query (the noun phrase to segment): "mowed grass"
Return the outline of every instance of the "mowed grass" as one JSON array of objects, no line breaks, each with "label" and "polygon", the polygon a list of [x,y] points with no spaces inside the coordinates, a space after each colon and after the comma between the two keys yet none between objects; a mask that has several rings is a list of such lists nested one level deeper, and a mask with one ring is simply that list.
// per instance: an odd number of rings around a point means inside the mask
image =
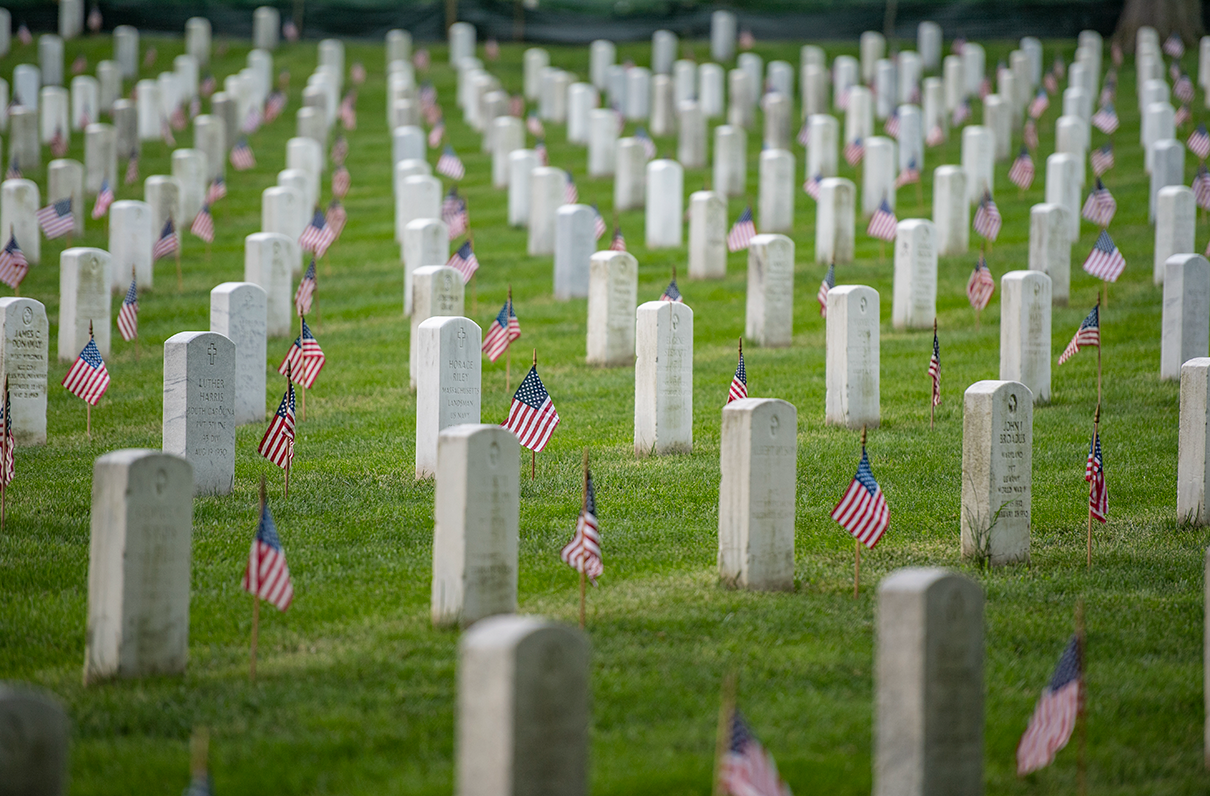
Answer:
[{"label": "mowed grass", "polygon": [[[453,75],[443,46],[433,48],[432,79],[468,175],[459,188],[468,198],[481,269],[467,311],[486,329],[511,284],[524,334],[513,355],[514,386],[533,350],[563,422],[537,463],[537,480],[522,480],[519,611],[575,622],[578,578],[558,558],[579,509],[581,450],[591,447],[607,572],[587,603],[592,653],[591,790],[597,794],[703,794],[710,788],[719,682],[732,667],[740,673],[739,702],[796,793],[864,794],[871,790],[875,589],[882,576],[903,566],[949,566],[978,581],[986,594],[985,770],[989,793],[1070,794],[1077,778],[1074,743],[1051,768],[1020,781],[1015,775],[1014,746],[1071,630],[1078,597],[1088,606],[1088,777],[1097,794],[1193,794],[1207,790],[1202,763],[1202,563],[1208,535],[1175,517],[1178,385],[1158,381],[1162,292],[1151,284],[1152,249],[1133,70],[1120,75],[1117,167],[1106,176],[1119,208],[1111,230],[1129,265],[1103,312],[1105,387],[1103,427],[1111,522],[1096,528],[1094,568],[1084,568],[1087,488],[1082,476],[1096,398],[1094,351],[1053,370],[1052,402],[1035,411],[1032,564],[987,573],[958,557],[963,390],[975,380],[998,378],[999,291],[977,327],[963,290],[976,254],[941,260],[938,300],[944,399],[929,430],[928,332],[891,330],[892,266],[858,220],[858,262],[838,268],[837,282],[869,284],[882,295],[881,427],[870,432],[870,459],[893,512],[889,534],[862,562],[863,592],[852,599],[853,542],[828,516],[858,463],[859,434],[824,425],[824,325],[814,298],[824,269],[813,262],[815,203],[797,192],[794,344],[787,350],[746,349],[750,394],[786,399],[799,409],[795,591],[759,595],[723,589],[716,580],[719,420],[744,322],[745,254],[730,255],[726,280],[689,282],[686,249],[646,251],[641,211],[621,213],[622,230],[640,265],[640,301],[658,298],[675,265],[695,316],[694,447],[692,455],[638,459],[632,448],[633,370],[585,366],[586,301],[554,302],[551,257],[526,257],[525,232],[506,226],[506,195],[490,186],[489,160],[456,109]],[[274,66],[292,71],[287,116],[251,137],[258,168],[229,175],[230,195],[215,207],[217,237],[208,260],[199,241],[186,233],[181,293],[171,260],[157,264],[154,287],[141,298],[139,357],[117,335],[108,365],[114,384],[92,415],[92,439],[85,438],[85,406],[59,386],[68,362],[50,367],[49,445],[19,450],[0,550],[0,680],[27,682],[58,695],[72,719],[71,788],[76,795],[175,791],[188,781],[188,739],[195,726],[209,726],[216,792],[224,794],[448,794],[454,786],[454,723],[457,632],[432,630],[428,614],[434,485],[413,480],[415,400],[407,385],[408,320],[401,313],[402,268],[394,235],[382,44],[348,43],[346,61],[368,67],[350,152],[349,226],[321,270],[314,330],[329,359],[300,426],[289,500],[281,498],[281,474],[255,453],[263,425],[238,429],[235,494],[195,500],[189,666],[185,676],[81,686],[86,631],[91,466],[107,450],[160,446],[163,340],[179,331],[208,328],[208,291],[219,282],[243,279],[243,237],[259,229],[261,190],[275,184],[316,48],[313,40],[277,50]],[[259,679],[247,680],[251,598],[239,589],[264,473],[297,592],[288,614],[262,609]],[[1044,153],[1033,189],[1018,193],[997,163],[998,203],[1006,223],[988,261],[994,274],[1027,267],[1029,207],[1043,199]],[[1078,269],[1096,233],[1086,224],[1073,251],[1072,306],[1054,309],[1052,351],[1056,358],[1094,302],[1099,284]],[[562,125],[547,124],[551,161],[575,174],[581,198],[611,217],[612,181],[586,178],[586,150],[568,145]],[[60,241],[47,242],[21,293],[46,303],[56,352]],[[926,154],[922,208],[912,187],[900,191],[899,216],[931,215],[932,168],[959,160],[959,136]],[[483,365],[482,421],[502,422],[510,400],[502,362]],[[520,92],[522,47],[507,45],[492,68],[510,92]],[[212,69],[219,80],[244,66],[248,42],[219,42]],[[170,172],[170,150],[159,141],[144,144],[141,176]],[[553,64],[587,75],[587,47],[549,47]],[[92,65],[112,52],[107,39],[68,42],[66,63],[83,51]],[[168,67],[184,43],[145,35],[159,59],[144,78]],[[749,133],[748,191],[756,199],[761,134]],[[799,62],[796,42],[757,45],[761,56]],[[1057,97],[1040,125],[1041,153],[1053,152]],[[649,63],[647,43],[621,45],[619,57]],[[104,226],[90,220],[82,245],[106,246]],[[36,46],[17,47],[0,69],[36,59]],[[1070,61],[1074,42],[1046,42],[1046,64],[1059,52]],[[285,384],[271,372],[265,406],[275,408]],[[291,341],[270,340],[268,366],[274,369]],[[707,170],[688,170],[686,192],[705,186]],[[1013,46],[988,44],[989,70]],[[142,187],[121,186],[118,198],[142,198]],[[71,157],[83,159],[82,135],[74,134]],[[660,139],[661,153],[675,155],[675,139]],[[856,47],[829,43],[829,58]],[[731,221],[746,203],[732,199]]]}]

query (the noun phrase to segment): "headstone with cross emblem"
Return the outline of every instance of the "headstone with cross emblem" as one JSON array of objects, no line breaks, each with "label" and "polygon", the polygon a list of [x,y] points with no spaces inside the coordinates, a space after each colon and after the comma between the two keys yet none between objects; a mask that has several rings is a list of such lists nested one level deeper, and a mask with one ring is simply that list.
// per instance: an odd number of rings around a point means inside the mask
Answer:
[{"label": "headstone with cross emblem", "polygon": [[1046,403],[1050,399],[1051,365],[1051,281],[1048,275],[1035,271],[1011,271],[1001,278],[1000,380],[1021,382],[1031,390],[1034,403]]},{"label": "headstone with cross emblem", "polygon": [[851,428],[876,427],[880,424],[880,369],[879,294],[871,287],[860,285],[846,285],[833,287],[827,294],[826,337],[826,388],[825,423]]},{"label": "headstone with cross emblem", "polygon": [[719,538],[718,566],[720,579],[729,586],[752,590],[792,590],[794,574],[794,536],[796,493],[797,417],[794,405],[780,399],[744,398],[729,403],[723,408],[720,457]]},{"label": "headstone with cross emblem", "polygon": [[58,340],[58,359],[63,362],[73,362],[93,335],[102,357],[107,359],[110,355],[111,325],[111,255],[102,249],[86,247],[75,247],[63,251],[60,256],[60,306]]},{"label": "headstone with cross emblem", "polygon": [[985,380],[972,384],[964,393],[961,526],[962,556],[995,566],[1029,562],[1032,470],[1032,422],[1033,398],[1030,389],[1020,382]]},{"label": "headstone with cross emblem", "polygon": [[193,481],[192,467],[184,458],[161,451],[128,448],[105,454],[95,461],[93,473],[88,615],[84,675],[85,684],[118,677],[128,678],[167,674],[184,674],[188,655]]},{"label": "headstone with cross emblem", "polygon": [[186,459],[192,466],[195,495],[228,495],[233,489],[235,453],[235,389],[236,345],[226,336],[213,332],[189,331],[173,335],[164,343],[163,392],[163,450]]},{"label": "headstone with cross emblem", "polygon": [[519,518],[519,442],[513,433],[499,425],[462,424],[443,429],[438,438],[435,497],[431,615],[434,626],[469,625],[490,615],[515,613],[517,605]]},{"label": "headstone with cross emblem", "polygon": [[665,301],[650,301],[637,308],[636,336],[634,447],[637,456],[691,453],[693,441],[693,310],[684,303]]},{"label": "headstone with cross emblem", "polygon": [[[414,389],[417,384],[420,354],[418,329],[421,323],[434,316],[462,316],[464,312],[465,288],[460,272],[448,266],[430,264],[415,269],[411,274],[411,282],[413,289],[413,311],[411,315],[409,342],[409,367],[410,387]],[[445,225],[435,221],[444,231]]]},{"label": "headstone with cross emblem", "polygon": [[[439,433],[448,426],[480,423],[481,383],[481,328],[466,317],[443,315],[431,317],[418,324],[415,335],[418,339],[416,382],[416,437],[415,472],[418,479],[436,475]],[[453,281],[460,284],[461,278],[454,271]]]},{"label": "headstone with cross emblem", "polygon": [[49,340],[49,325],[44,305],[34,299],[4,296],[0,301],[0,370],[8,379],[11,414],[9,418],[17,445],[24,446],[45,444],[47,439],[47,399]]}]

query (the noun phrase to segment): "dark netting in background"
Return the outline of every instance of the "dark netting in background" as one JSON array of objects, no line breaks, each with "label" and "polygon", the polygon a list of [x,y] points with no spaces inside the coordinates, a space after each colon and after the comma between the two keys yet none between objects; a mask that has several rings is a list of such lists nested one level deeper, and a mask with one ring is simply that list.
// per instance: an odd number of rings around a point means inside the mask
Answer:
[{"label": "dark netting in background", "polygon": [[[864,30],[883,30],[886,3],[869,0],[755,0],[733,5],[664,0],[541,0],[538,8],[524,10],[524,37],[526,41],[574,44],[604,38],[620,41],[646,39],[655,29],[671,29],[683,38],[708,39],[711,11],[727,7],[737,13],[740,29],[749,29],[758,40],[805,40],[854,39]],[[917,22],[928,19],[939,22],[947,37],[1010,38],[1031,35],[1047,38],[1073,38],[1086,27],[1110,35],[1117,21],[1125,0],[1036,0],[1030,3],[1007,0],[971,0],[967,2],[899,3],[895,17],[895,35],[914,40]],[[306,38],[334,37],[379,39],[391,28],[407,28],[418,41],[444,39],[445,2],[392,2],[388,0],[306,0],[303,33]],[[209,17],[216,35],[251,37],[252,11],[257,5],[276,5],[286,20],[294,11],[293,3],[184,0],[100,2],[106,29],[126,23],[144,30],[181,33],[189,16]],[[475,24],[481,40],[493,36],[503,42],[514,39],[517,7],[514,3],[491,0],[458,0],[458,19]],[[57,25],[57,5],[43,2],[7,2],[15,26],[25,21],[35,33],[54,30]]]}]

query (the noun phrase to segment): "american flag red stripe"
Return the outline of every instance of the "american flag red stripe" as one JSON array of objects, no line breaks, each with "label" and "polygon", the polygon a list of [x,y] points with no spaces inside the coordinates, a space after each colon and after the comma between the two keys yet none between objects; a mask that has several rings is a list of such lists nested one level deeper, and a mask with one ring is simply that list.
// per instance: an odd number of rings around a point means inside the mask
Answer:
[{"label": "american flag red stripe", "polygon": [[982,255],[981,255],[968,281],[967,290],[968,300],[973,308],[978,311],[986,308],[994,292],[995,281],[988,268]]},{"label": "american flag red stripe", "polygon": [[14,236],[10,236],[9,241],[0,252],[0,280],[15,290],[19,286],[27,274],[29,268],[27,259],[19,247]]},{"label": "american flag red stripe", "polygon": [[995,203],[989,194],[985,194],[976,211],[973,224],[976,232],[989,241],[995,241],[1001,228],[1002,218]]},{"label": "american flag red stripe", "polygon": [[1106,523],[1108,507],[1107,488],[1105,479],[1099,431],[1095,430],[1086,463],[1085,480],[1090,483],[1089,510],[1092,517],[1102,523]]},{"label": "american flag red stripe", "polygon": [[94,339],[90,339],[64,378],[61,384],[75,395],[90,404],[95,406],[106,391],[110,383],[109,375]]},{"label": "american flag red stripe", "polygon": [[245,139],[241,139],[231,151],[230,156],[231,165],[238,171],[243,171],[255,168],[256,164],[255,158],[251,149],[248,143]]},{"label": "american flag red stripe", "polygon": [[307,252],[313,252],[317,258],[322,258],[335,239],[335,232],[328,226],[324,213],[316,208],[311,221],[301,234],[298,242],[302,251]]},{"label": "american flag red stripe", "polygon": [[516,435],[521,445],[536,452],[542,452],[561,419],[534,366],[524,379],[514,395],[508,417],[503,425]]},{"label": "american flag red stripe", "polygon": [[215,231],[214,221],[208,204],[203,206],[201,210],[195,218],[191,228],[192,235],[193,234],[207,243],[212,243],[214,239]]},{"label": "american flag red stripe", "polygon": [[347,222],[347,212],[338,199],[333,199],[328,208],[325,214],[325,221],[332,230],[334,240],[339,239]]},{"label": "american flag red stripe", "polygon": [[1090,158],[1093,171],[1095,176],[1101,176],[1108,170],[1113,168],[1115,164],[1114,152],[1112,142],[1105,145],[1092,151]]},{"label": "american flag red stripe", "polygon": [[746,398],[748,397],[746,370],[744,359],[741,351],[739,355],[738,364],[730,384],[728,396],[726,403]]},{"label": "american flag red stripe", "polygon": [[1095,186],[1087,198],[1082,210],[1082,217],[1101,227],[1108,227],[1116,212],[1116,202],[1112,195],[1098,177]]},{"label": "american flag red stripe", "polygon": [[175,253],[179,250],[179,245],[172,218],[168,218],[159,238],[154,245],[152,253],[154,261]]},{"label": "american flag red stripe", "polygon": [[849,165],[854,167],[863,160],[864,152],[864,145],[860,139],[856,139],[845,144],[844,150],[844,156],[846,161]]},{"label": "american flag red stripe", "polygon": [[598,520],[596,514],[595,491],[590,473],[587,473],[585,485],[585,504],[578,518],[573,538],[561,551],[561,559],[575,570],[584,573],[596,586],[596,580],[603,572],[603,563],[600,545],[600,537]]},{"label": "american flag red stripe", "polygon": [[1100,346],[1099,321],[1099,305],[1096,305],[1085,318],[1070,342],[1058,360],[1059,365],[1063,364],[1079,351],[1081,347]]},{"label": "american flag red stripe", "polygon": [[256,537],[252,542],[248,562],[242,583],[243,590],[269,602],[283,612],[288,609],[293,599],[293,588],[284,553],[268,505],[264,504]]},{"label": "american flag red stripe", "polygon": [[294,300],[297,315],[304,316],[310,312],[313,302],[313,297],[317,287],[316,262],[314,256],[305,274],[299,283]]},{"label": "american flag red stripe", "polygon": [[258,447],[258,452],[264,457],[280,468],[288,470],[292,462],[295,438],[295,395],[292,381],[288,383],[288,388]]},{"label": "american flag red stripe", "polygon": [[507,349],[511,342],[521,336],[519,321],[515,313],[510,296],[496,317],[489,326],[481,347],[482,353],[488,357],[491,362],[495,362]]},{"label": "american flag red stripe", "polygon": [[1023,190],[1029,190],[1035,177],[1035,168],[1027,148],[1023,146],[1019,155],[1014,161],[1008,173],[1009,180]]},{"label": "american flag red stripe", "polygon": [[467,240],[450,258],[446,265],[455,269],[461,274],[465,285],[479,268],[479,263],[474,253],[471,241]]},{"label": "american flag red stripe", "polygon": [[1119,119],[1112,104],[1106,104],[1099,109],[1091,118],[1091,123],[1099,130],[1108,135],[1112,135],[1119,128]]},{"label": "american flag red stripe", "polygon": [[1124,258],[1108,234],[1103,228],[1083,266],[1083,270],[1092,275],[1108,282],[1115,282],[1123,271],[1126,265]]},{"label": "american flag red stripe", "polygon": [[756,235],[751,208],[750,204],[737,220],[731,229],[727,237],[727,245],[730,252],[740,251],[749,248],[752,240]]},{"label": "american flag red stripe", "polygon": [[1187,140],[1187,147],[1201,160],[1205,161],[1210,154],[1210,134],[1204,124],[1199,124]]},{"label": "american flag red stripe", "polygon": [[894,241],[897,233],[897,219],[885,196],[879,206],[871,218],[867,228],[867,235],[885,241]]},{"label": "american flag red stripe", "polygon": [[826,318],[827,314],[827,296],[831,289],[835,284],[835,263],[829,265],[828,269],[817,293],[817,301],[820,306],[820,313],[822,317]]},{"label": "american flag red stripe", "polygon": [[13,430],[11,418],[11,405],[8,386],[6,381],[4,392],[3,405],[0,409],[0,445],[3,449],[3,455],[0,459],[0,484],[7,486],[12,483],[15,476],[15,436]]},{"label": "american flag red stripe", "polygon": [[136,279],[132,273],[132,281],[120,308],[117,318],[117,327],[124,340],[130,342],[137,338],[137,318],[139,308],[137,298],[137,283]]},{"label": "american flag red stripe", "polygon": [[72,201],[69,197],[52,203],[38,210],[36,214],[37,221],[48,239],[54,239],[70,233],[73,229],[75,223],[72,208]]},{"label": "american flag red stripe", "polygon": [[721,790],[730,796],[790,796],[790,789],[780,777],[773,756],[758,742],[737,710],[733,710],[730,721],[727,749],[720,762],[719,771]]},{"label": "american flag red stripe", "polygon": [[333,195],[337,198],[342,199],[346,197],[351,187],[351,177],[347,168],[342,165],[333,171],[331,186]]},{"label": "american flag red stripe", "polygon": [[98,194],[91,214],[93,219],[96,220],[104,217],[115,198],[114,192],[110,186],[108,180],[103,180],[101,188]]},{"label": "american flag red stripe", "polygon": [[1023,776],[1048,765],[1054,760],[1056,753],[1066,745],[1073,731],[1080,709],[1082,697],[1082,670],[1079,637],[1073,637],[1062,655],[1049,684],[1044,690],[1017,748],[1017,774]]},{"label": "american flag red stripe", "polygon": [[435,169],[441,174],[449,177],[455,180],[462,180],[465,176],[465,168],[461,160],[456,154],[452,147],[447,145],[439,158]]}]

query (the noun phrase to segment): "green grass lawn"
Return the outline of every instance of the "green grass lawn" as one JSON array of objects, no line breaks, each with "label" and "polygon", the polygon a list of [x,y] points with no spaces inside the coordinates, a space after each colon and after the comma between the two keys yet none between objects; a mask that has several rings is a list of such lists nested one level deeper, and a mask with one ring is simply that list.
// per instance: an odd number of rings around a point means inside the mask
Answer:
[{"label": "green grass lawn", "polygon": [[[551,258],[525,256],[525,232],[506,226],[506,195],[490,186],[490,160],[456,110],[453,75],[439,46],[431,73],[468,175],[464,181],[481,267],[468,312],[486,328],[512,285],[522,329],[513,385],[532,347],[563,422],[539,460],[537,481],[522,480],[519,611],[575,622],[579,578],[558,559],[580,505],[581,451],[591,446],[606,570],[588,600],[592,666],[591,790],[597,794],[703,794],[709,791],[720,679],[732,667],[740,673],[739,702],[796,793],[864,794],[871,790],[874,586],[895,567],[953,567],[979,582],[986,594],[986,778],[991,794],[1071,794],[1077,778],[1074,743],[1050,768],[1020,781],[1015,774],[1014,747],[1070,633],[1077,597],[1088,604],[1088,777],[1096,794],[1194,794],[1208,790],[1202,763],[1202,561],[1208,533],[1183,526],[1175,516],[1178,385],[1158,381],[1162,292],[1151,283],[1152,246],[1133,72],[1121,73],[1116,167],[1106,178],[1119,203],[1112,231],[1129,264],[1102,314],[1105,374],[1103,433],[1112,519],[1096,531],[1094,568],[1084,567],[1087,488],[1082,476],[1096,397],[1094,351],[1053,370],[1052,402],[1034,412],[1032,564],[987,573],[958,558],[963,390],[975,380],[998,378],[999,290],[977,329],[963,289],[977,254],[941,259],[938,295],[943,401],[929,431],[929,333],[891,331],[892,266],[858,220],[858,262],[838,269],[837,282],[870,284],[882,295],[882,426],[870,433],[871,464],[892,508],[891,530],[864,562],[861,598],[852,599],[852,540],[828,516],[858,464],[858,433],[824,425],[824,326],[814,297],[824,270],[813,263],[815,203],[796,193],[795,343],[785,350],[746,349],[750,393],[793,402],[799,416],[795,591],[779,595],[727,591],[716,582],[719,419],[744,322],[745,254],[731,255],[724,281],[679,283],[696,317],[694,453],[638,460],[632,451],[633,371],[585,366],[586,301],[554,302]],[[141,358],[115,334],[110,390],[92,414],[92,440],[85,437],[85,405],[58,385],[69,363],[51,363],[47,447],[20,449],[0,549],[0,679],[27,682],[55,693],[72,716],[71,787],[75,794],[173,793],[188,780],[188,739],[195,725],[210,727],[212,770],[219,794],[450,794],[452,787],[457,632],[432,630],[429,619],[433,484],[413,480],[414,397],[407,387],[408,322],[402,314],[402,267],[394,241],[382,44],[349,44],[346,59],[368,67],[350,152],[349,225],[321,271],[314,330],[328,357],[300,428],[289,501],[281,500],[280,473],[256,453],[262,425],[238,429],[235,494],[195,501],[190,660],[187,675],[83,687],[92,460],[109,450],[160,445],[163,341],[175,332],[208,328],[208,291],[219,282],[243,279],[243,237],[259,229],[261,190],[275,184],[317,46],[309,41],[277,50],[274,67],[292,70],[287,116],[250,138],[258,168],[229,175],[230,195],[215,207],[217,237],[207,261],[201,241],[185,234],[181,294],[170,259],[157,265],[155,289],[141,297]],[[251,598],[239,589],[264,473],[297,593],[289,613],[261,610],[259,682],[247,678]],[[1007,182],[1007,161],[995,169],[1004,229],[988,261],[994,274],[1027,267],[1029,207],[1043,200],[1044,153],[1038,181],[1023,195]],[[640,301],[658,298],[674,266],[687,273],[686,250],[645,251],[642,212],[625,212],[620,223],[640,266]],[[1096,234],[1087,223],[1073,251],[1072,306],[1054,310],[1052,351],[1056,359],[1095,300],[1099,283],[1079,270]],[[562,126],[547,125],[551,162],[574,173],[581,197],[611,216],[612,182],[586,177],[586,150],[568,145]],[[46,303],[55,352],[59,241],[51,241],[21,291]],[[931,214],[932,168],[959,160],[958,136],[926,154],[923,209],[910,187],[900,193],[899,218]],[[509,409],[502,362],[483,366],[482,420],[500,423]],[[510,92],[520,92],[522,48],[508,44],[492,68]],[[212,67],[218,79],[243,67],[249,43],[232,41]],[[141,176],[170,172],[170,149],[145,143]],[[587,75],[587,48],[551,48],[553,64]],[[93,66],[111,53],[108,40],[68,42],[66,63],[83,51]],[[183,50],[183,41],[143,37],[159,54],[150,77]],[[749,196],[757,196],[759,130],[749,134]],[[1053,152],[1057,99],[1040,125],[1041,153]],[[799,43],[769,44],[757,52],[797,64]],[[0,61],[0,75],[37,56],[32,44]],[[620,46],[619,57],[648,63],[649,45]],[[83,245],[106,246],[103,226],[90,220]],[[265,406],[275,408],[285,384],[272,374]],[[1047,65],[1058,49],[1070,61],[1074,42],[1046,42]],[[291,341],[272,339],[268,365],[274,369]],[[988,46],[989,70],[1013,47],[999,41]],[[708,181],[704,169],[686,172],[687,192]],[[83,159],[83,135],[75,134],[70,157]],[[142,198],[142,188],[122,186],[118,198]],[[829,58],[856,46],[828,45]],[[734,198],[729,220],[746,205]]]}]

